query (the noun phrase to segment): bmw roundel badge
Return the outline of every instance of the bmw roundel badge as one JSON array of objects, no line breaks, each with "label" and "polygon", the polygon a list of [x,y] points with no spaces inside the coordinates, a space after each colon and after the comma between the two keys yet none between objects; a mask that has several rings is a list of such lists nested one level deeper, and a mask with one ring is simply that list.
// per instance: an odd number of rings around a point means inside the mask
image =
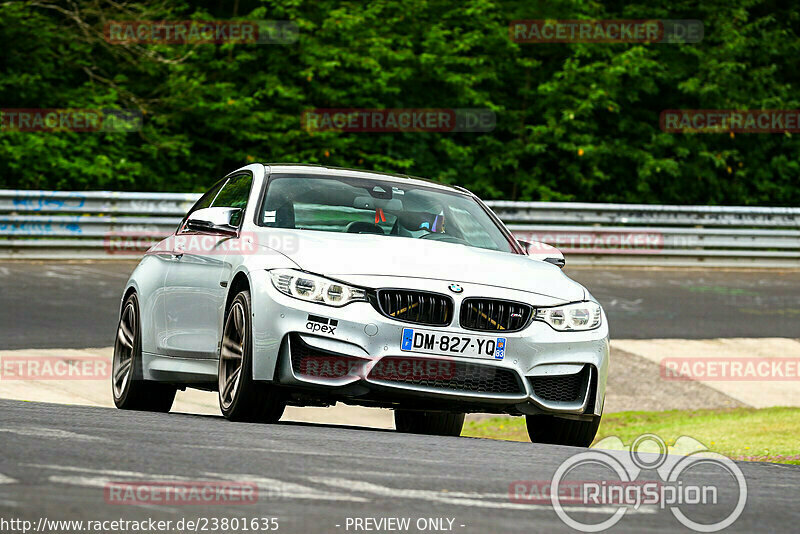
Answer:
[{"label": "bmw roundel badge", "polygon": [[451,291],[455,293],[462,293],[464,288],[460,285],[456,283],[453,283],[448,286]]}]

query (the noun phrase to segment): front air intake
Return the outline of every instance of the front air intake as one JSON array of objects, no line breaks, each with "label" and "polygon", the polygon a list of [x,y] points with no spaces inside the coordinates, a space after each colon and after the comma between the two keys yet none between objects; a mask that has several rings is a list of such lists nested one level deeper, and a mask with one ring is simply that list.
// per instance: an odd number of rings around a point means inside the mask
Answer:
[{"label": "front air intake", "polygon": [[436,293],[399,289],[382,289],[377,291],[376,309],[385,316],[401,321],[431,326],[446,326],[450,324],[453,314],[453,300],[448,296]]},{"label": "front air intake", "polygon": [[461,305],[460,321],[461,327],[470,330],[501,332],[512,332],[520,330],[526,327],[531,319],[532,311],[532,306],[517,302],[485,298],[466,298]]},{"label": "front air intake", "polygon": [[385,356],[373,367],[368,378],[372,380],[458,392],[463,392],[506,395],[519,395],[524,391],[518,374],[510,369],[496,366],[453,360],[436,359],[408,356]]},{"label": "front air intake", "polygon": [[290,357],[292,369],[296,377],[303,379],[310,379],[314,380],[327,379],[332,380],[341,379],[357,373],[363,368],[367,360],[351,356],[325,351],[311,346],[304,342],[298,334],[290,334]]},{"label": "front air intake", "polygon": [[556,402],[569,402],[569,403],[582,401],[586,394],[587,386],[589,386],[592,379],[592,366],[586,364],[583,369],[577,373],[566,375],[548,375],[527,377],[535,396],[545,401]]}]

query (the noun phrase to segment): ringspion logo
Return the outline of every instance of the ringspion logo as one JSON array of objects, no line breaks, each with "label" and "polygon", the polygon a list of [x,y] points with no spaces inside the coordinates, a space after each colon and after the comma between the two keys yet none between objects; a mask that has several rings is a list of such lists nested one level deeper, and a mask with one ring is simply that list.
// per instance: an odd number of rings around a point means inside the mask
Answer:
[{"label": "ringspion logo", "polygon": [[[509,484],[509,499],[513,502],[550,502],[559,518],[568,526],[580,532],[602,532],[616,525],[629,510],[638,510],[641,506],[668,509],[681,525],[698,532],[717,532],[733,524],[743,512],[747,499],[747,484],[741,469],[730,459],[720,454],[711,452],[699,441],[688,436],[680,436],[670,448],[657,434],[642,434],[626,447],[620,438],[614,436],[603,439],[589,450],[574,455],[560,464],[550,481],[514,481]],[[599,505],[598,510],[609,517],[597,522],[587,522],[587,505]],[[658,475],[657,479],[646,480],[640,475],[654,472]]]}]

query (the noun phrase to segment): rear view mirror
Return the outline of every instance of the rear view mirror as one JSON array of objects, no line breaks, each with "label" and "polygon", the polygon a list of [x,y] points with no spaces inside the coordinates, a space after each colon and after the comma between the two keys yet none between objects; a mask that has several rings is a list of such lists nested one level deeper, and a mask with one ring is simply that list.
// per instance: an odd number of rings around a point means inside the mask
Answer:
[{"label": "rear view mirror", "polygon": [[189,230],[222,235],[234,236],[238,234],[238,226],[241,219],[242,211],[240,208],[223,207],[213,207],[207,208],[199,209],[189,215],[187,219],[186,226]]},{"label": "rear view mirror", "polygon": [[359,209],[383,209],[390,212],[397,211],[402,211],[403,207],[402,201],[399,199],[390,199],[376,198],[364,196],[359,196],[354,199],[353,207]]},{"label": "rear view mirror", "polygon": [[518,240],[518,242],[523,248],[531,259],[548,262],[561,268],[565,267],[565,259],[562,253],[554,247],[545,243],[539,242],[529,242]]}]

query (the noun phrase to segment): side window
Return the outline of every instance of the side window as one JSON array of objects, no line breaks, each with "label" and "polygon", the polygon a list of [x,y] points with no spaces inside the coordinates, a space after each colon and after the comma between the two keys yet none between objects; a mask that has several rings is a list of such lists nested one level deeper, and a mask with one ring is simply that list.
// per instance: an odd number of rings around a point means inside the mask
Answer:
[{"label": "side window", "polygon": [[210,207],[212,202],[215,198],[222,187],[225,183],[225,181],[221,180],[211,189],[207,192],[195,203],[181,222],[178,232],[181,232],[185,230],[184,225],[189,215],[200,209]]},{"label": "side window", "polygon": [[[249,174],[242,174],[230,178],[213,201],[210,207],[224,207],[241,208],[243,212],[246,207],[249,197],[252,183],[252,176]],[[241,218],[240,214],[239,220],[233,221],[237,225]]]}]

